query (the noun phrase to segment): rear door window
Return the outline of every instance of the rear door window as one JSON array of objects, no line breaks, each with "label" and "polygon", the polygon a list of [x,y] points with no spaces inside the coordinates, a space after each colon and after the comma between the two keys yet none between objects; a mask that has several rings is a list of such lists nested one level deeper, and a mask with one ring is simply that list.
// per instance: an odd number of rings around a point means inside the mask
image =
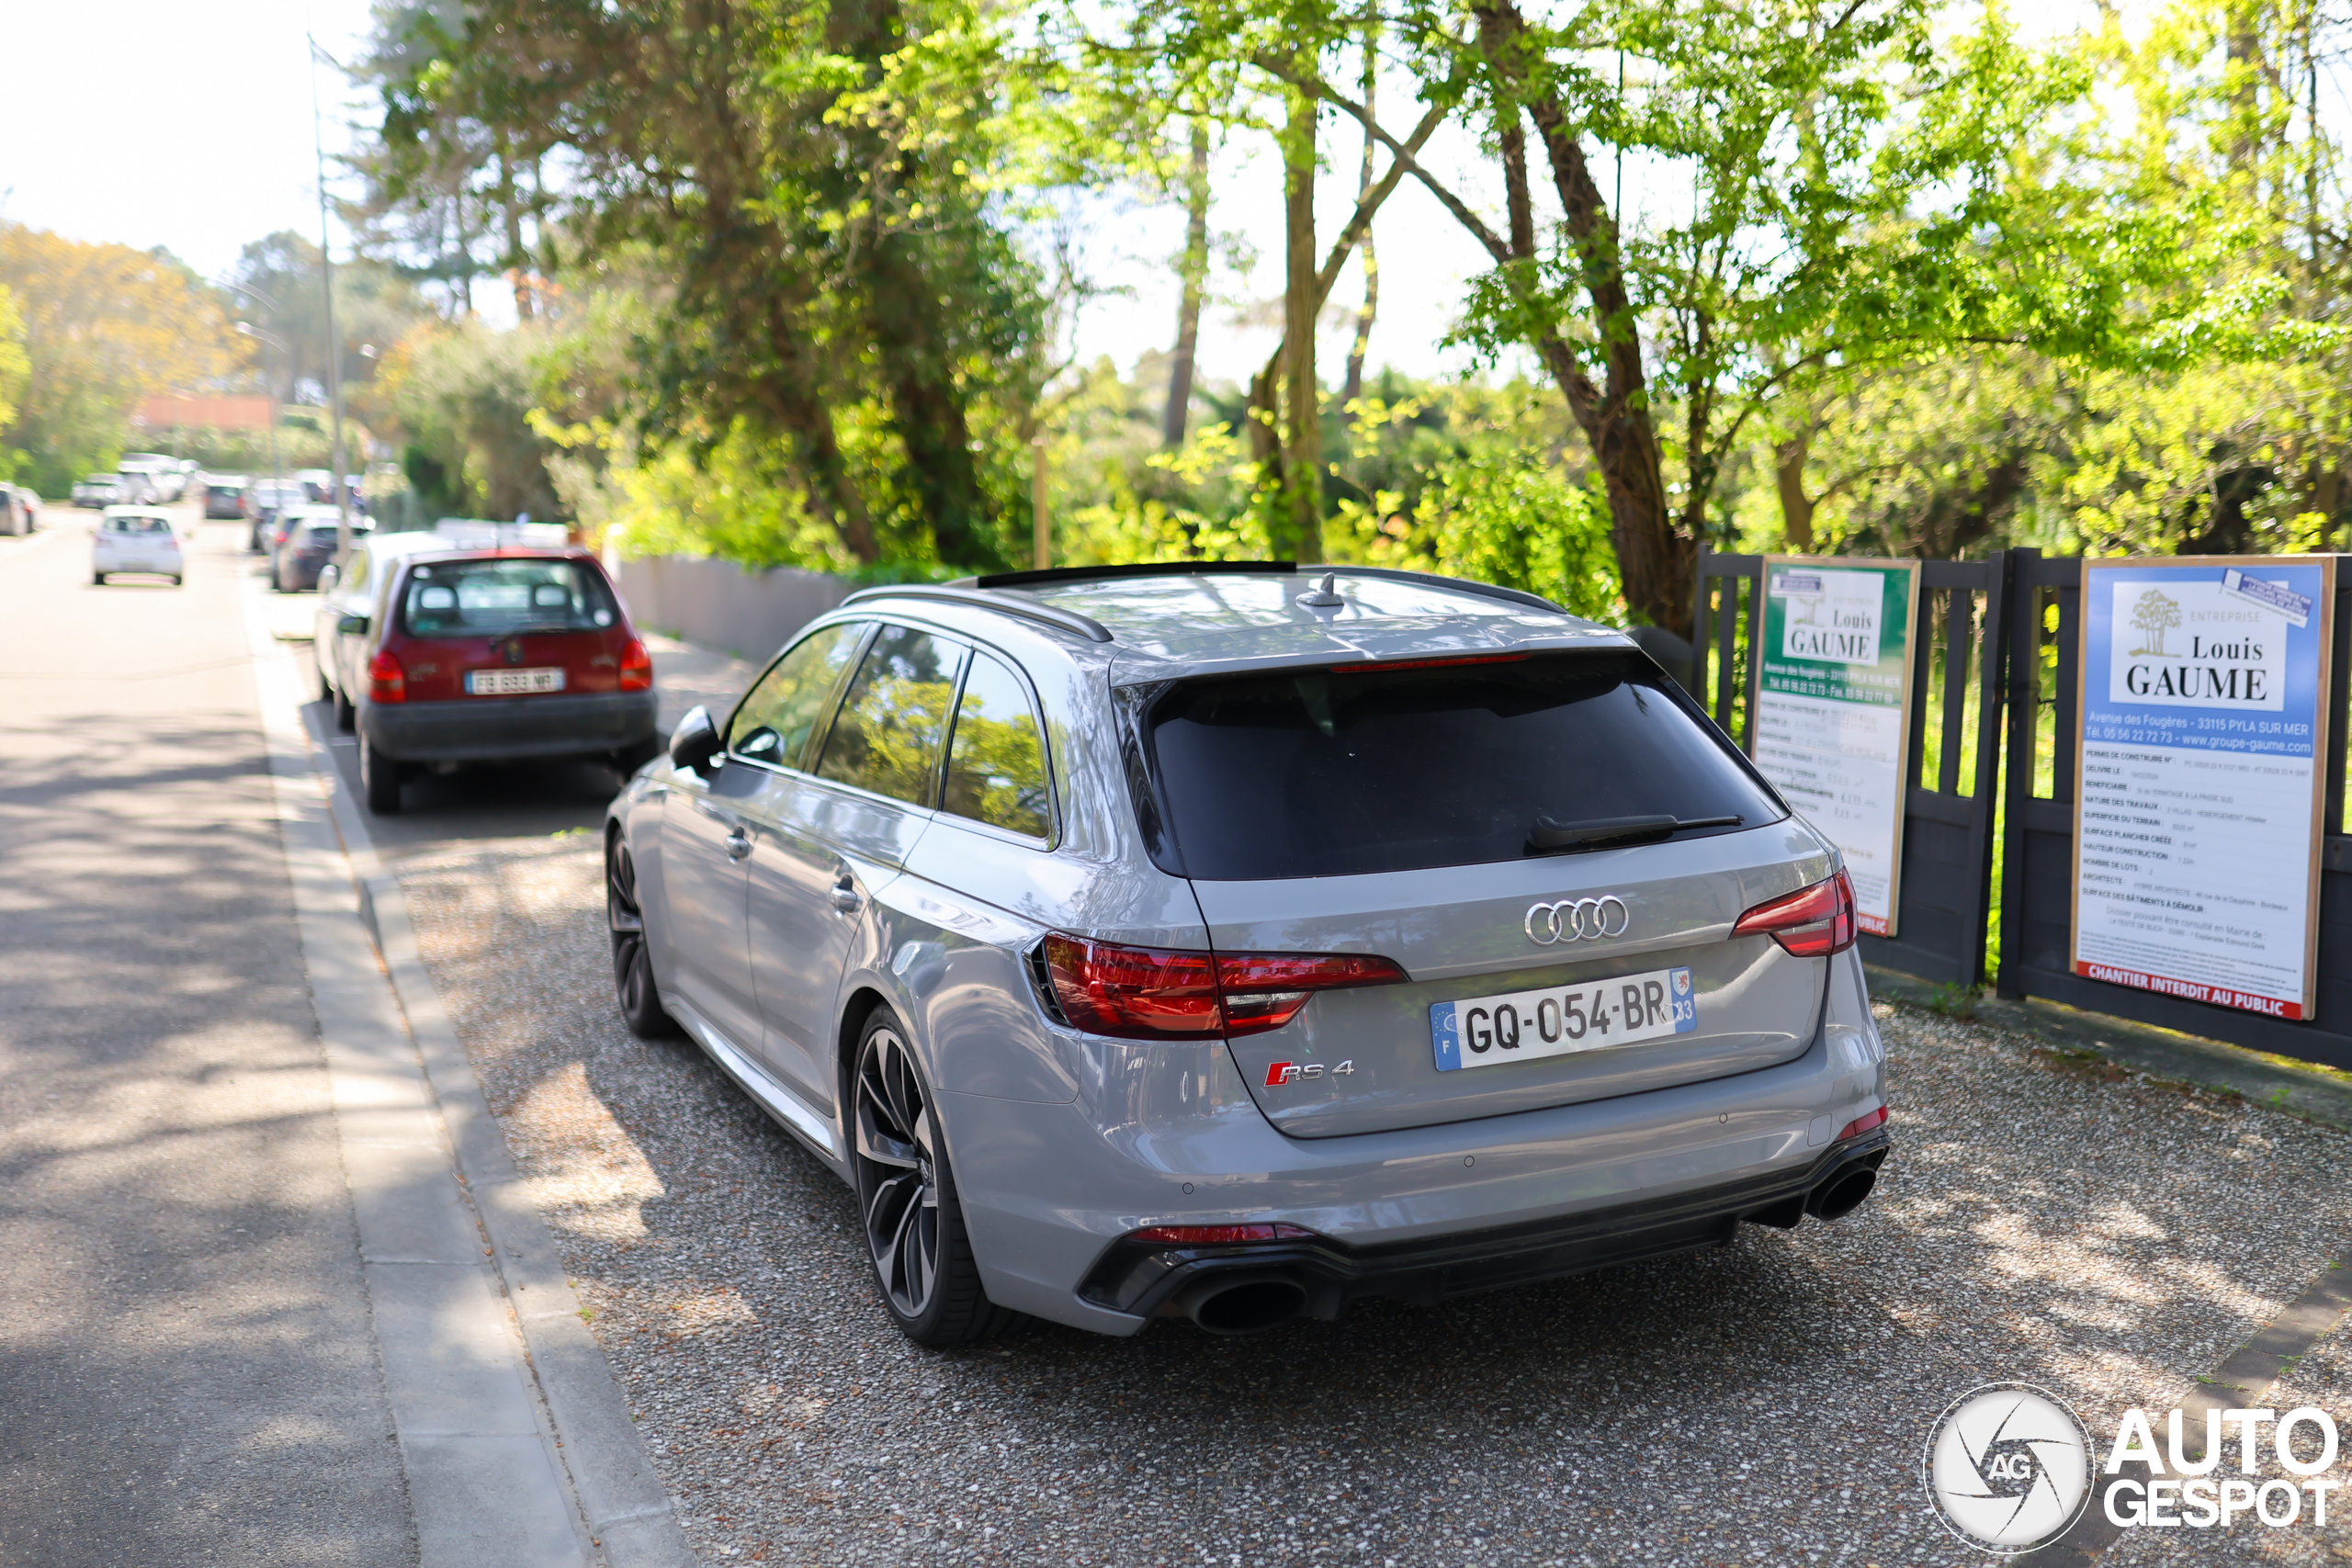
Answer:
[{"label": "rear door window", "polygon": [[401,624],[411,635],[426,637],[500,637],[517,632],[600,631],[616,624],[617,610],[600,575],[581,562],[558,558],[506,558],[424,563],[412,569],[401,595]]},{"label": "rear door window", "polygon": [[729,728],[728,750],[741,759],[784,767],[801,767],[810,735],[823,723],[842,672],[854,654],[867,626],[854,623],[822,628],[791,648],[770,667],[739,705]]},{"label": "rear door window", "polygon": [[864,788],[914,806],[932,805],[950,703],[965,649],[961,644],[907,627],[884,626],[849,685],[814,771],[820,777]]},{"label": "rear door window", "polygon": [[1644,659],[1611,653],[1569,653],[1430,666],[1271,671],[1178,682],[1154,701],[1142,718],[1162,834],[1155,857],[1176,874],[1214,880],[1338,875],[1500,862],[1539,852],[1531,842],[1539,818],[1567,826],[1627,818],[1738,819],[1737,825],[1682,832],[1731,831],[1779,819],[1786,814],[1768,788]]},{"label": "rear door window", "polygon": [[986,651],[975,653],[959,699],[944,780],[943,810],[1041,840],[1050,838],[1046,762],[1041,729],[1025,688],[1009,667]]}]

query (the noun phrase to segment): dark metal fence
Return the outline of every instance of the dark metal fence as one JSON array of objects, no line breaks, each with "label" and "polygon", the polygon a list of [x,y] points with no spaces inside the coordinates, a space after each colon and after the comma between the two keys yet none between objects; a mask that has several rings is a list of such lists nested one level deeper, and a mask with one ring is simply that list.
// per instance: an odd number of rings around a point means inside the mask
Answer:
[{"label": "dark metal fence", "polygon": [[[1901,873],[1894,938],[1861,937],[1865,960],[1939,983],[1977,986],[1984,976],[2000,756],[2009,562],[2007,554],[1985,561],[1923,562],[1912,693]],[[1751,750],[1758,664],[1753,645],[1761,633],[1764,557],[1702,552],[1699,559],[1692,682],[1700,702],[1738,744]],[[1930,738],[1936,742],[1932,782],[1926,765]]]},{"label": "dark metal fence", "polygon": [[[2076,976],[2070,970],[2074,882],[2082,565],[2077,558],[2045,559],[2034,549],[2010,551],[2014,606],[2010,626],[2008,756],[1998,990],[2007,997],[2037,996],[2069,1005],[2344,1068],[2352,1068],[2352,839],[2344,835],[2347,676],[2352,676],[2352,616],[2339,604],[2333,624],[2332,667],[2323,761],[2325,784],[2315,1005],[2312,1021],[2296,1022]],[[2296,854],[2301,846],[2282,842],[2280,854]]]}]

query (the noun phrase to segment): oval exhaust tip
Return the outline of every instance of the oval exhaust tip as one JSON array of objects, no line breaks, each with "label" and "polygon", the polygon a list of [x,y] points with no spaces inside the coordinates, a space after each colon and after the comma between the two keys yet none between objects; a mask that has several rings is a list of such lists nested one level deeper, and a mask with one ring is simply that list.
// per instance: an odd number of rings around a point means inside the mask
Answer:
[{"label": "oval exhaust tip", "polygon": [[1270,1328],[1298,1315],[1307,1303],[1304,1289],[1292,1280],[1277,1279],[1262,1279],[1238,1283],[1205,1293],[1192,1305],[1191,1315],[1194,1323],[1208,1332],[1228,1335],[1249,1334]]},{"label": "oval exhaust tip", "polygon": [[1842,1173],[1817,1189],[1809,1206],[1815,1215],[1824,1220],[1835,1220],[1851,1212],[1869,1197],[1876,1184],[1876,1170],[1869,1166],[1860,1166]]}]

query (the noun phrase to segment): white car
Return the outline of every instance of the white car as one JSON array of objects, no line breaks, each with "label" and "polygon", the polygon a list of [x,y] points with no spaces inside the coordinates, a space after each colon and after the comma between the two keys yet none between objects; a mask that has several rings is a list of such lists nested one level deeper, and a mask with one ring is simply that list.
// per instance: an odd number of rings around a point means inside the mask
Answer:
[{"label": "white car", "polygon": [[104,510],[101,525],[94,536],[92,564],[94,583],[103,586],[112,573],[137,573],[165,575],[178,587],[184,581],[183,549],[167,513],[144,507],[109,506]]}]

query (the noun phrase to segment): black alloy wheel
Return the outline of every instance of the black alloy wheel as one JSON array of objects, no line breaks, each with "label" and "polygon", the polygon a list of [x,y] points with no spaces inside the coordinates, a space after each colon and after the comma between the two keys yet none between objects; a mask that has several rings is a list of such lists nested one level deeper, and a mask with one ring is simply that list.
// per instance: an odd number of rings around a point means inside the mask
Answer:
[{"label": "black alloy wheel", "polygon": [[924,1347],[942,1348],[973,1343],[1000,1332],[1018,1316],[987,1300],[966,1234],[932,1096],[895,1014],[881,1008],[868,1020],[858,1049],[853,1093],[853,1164],[869,1254],[882,1300],[903,1332]]},{"label": "black alloy wheel", "polygon": [[681,1032],[663,1006],[650,964],[643,913],[638,899],[633,858],[617,838],[607,844],[607,914],[617,1005],[626,1026],[639,1039],[652,1040],[674,1037]]}]

